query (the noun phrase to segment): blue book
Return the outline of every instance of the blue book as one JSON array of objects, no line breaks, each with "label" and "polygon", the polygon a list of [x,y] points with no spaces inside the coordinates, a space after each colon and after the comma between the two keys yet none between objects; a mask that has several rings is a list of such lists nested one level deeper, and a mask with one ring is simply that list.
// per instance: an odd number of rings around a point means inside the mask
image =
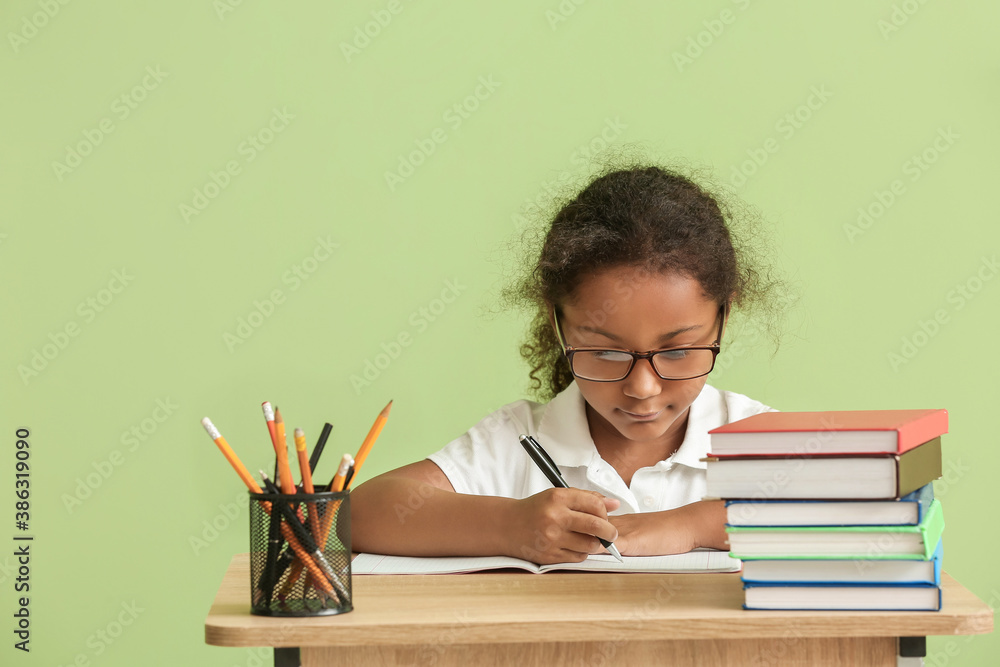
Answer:
[{"label": "blue book", "polygon": [[813,500],[728,500],[725,504],[727,512],[727,526],[840,526],[863,525],[918,525],[923,519],[934,497],[933,484],[929,483],[897,500],[821,501]]},{"label": "blue book", "polygon": [[930,560],[875,559],[865,560],[744,560],[741,580],[746,584],[791,585],[821,585],[898,586],[905,585],[940,586],[943,543],[941,539]]}]

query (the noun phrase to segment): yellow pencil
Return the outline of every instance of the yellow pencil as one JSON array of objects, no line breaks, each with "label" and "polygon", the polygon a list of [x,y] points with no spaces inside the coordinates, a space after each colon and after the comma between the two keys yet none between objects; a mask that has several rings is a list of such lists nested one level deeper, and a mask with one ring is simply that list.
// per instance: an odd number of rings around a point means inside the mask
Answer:
[{"label": "yellow pencil", "polygon": [[295,494],[295,486],[289,466],[285,429],[285,425],[279,409],[275,407],[275,425],[278,443],[276,449],[277,451],[280,486],[283,493],[290,494]]},{"label": "yellow pencil", "polygon": [[[297,427],[293,432],[297,455],[302,478],[302,484],[304,492],[310,494],[315,492],[311,474],[309,462],[307,454],[307,447],[305,435],[303,429]],[[311,502],[307,504],[309,509],[308,516],[309,524],[313,534],[314,539],[319,537],[320,529],[319,519],[317,515],[315,503]]]},{"label": "yellow pencil", "polygon": [[393,401],[391,400],[377,417],[355,458],[353,471],[345,481],[345,489],[349,488],[352,480],[356,476],[376,441],[387,420]]}]

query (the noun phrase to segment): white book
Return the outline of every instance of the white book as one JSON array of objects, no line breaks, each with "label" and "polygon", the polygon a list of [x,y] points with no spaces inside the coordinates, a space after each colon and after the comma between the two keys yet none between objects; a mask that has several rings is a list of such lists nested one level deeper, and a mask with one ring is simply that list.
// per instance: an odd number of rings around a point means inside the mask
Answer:
[{"label": "white book", "polygon": [[851,556],[861,554],[873,554],[883,558],[893,555],[924,556],[927,550],[923,534],[895,532],[830,533],[817,531],[768,531],[764,528],[745,532],[728,532],[731,553],[747,558],[763,558],[779,556],[801,556],[821,559],[825,556]]},{"label": "white book", "polygon": [[671,573],[716,572],[739,572],[742,562],[730,557],[726,551],[699,549],[687,553],[657,556],[623,556],[624,563],[619,563],[613,556],[606,554],[592,554],[585,561],[541,565],[525,560],[505,556],[483,557],[440,557],[422,558],[359,553],[351,563],[352,575],[373,574],[441,574],[464,573],[498,569],[514,568],[536,573],[543,573],[556,570],[565,571]]},{"label": "white book", "polygon": [[885,499],[897,496],[897,463],[893,457],[849,458],[808,458],[709,459],[706,466],[707,496],[716,498],[741,499]]},{"label": "white book", "polygon": [[919,507],[916,502],[892,501],[841,502],[837,501],[809,501],[797,502],[789,501],[735,502],[727,505],[727,523],[734,526],[822,526],[918,524]]},{"label": "white book", "polygon": [[869,610],[936,611],[940,609],[940,588],[931,586],[808,586],[754,585],[750,584],[745,587],[745,609],[827,610]]},{"label": "white book", "polygon": [[742,581],[752,583],[795,583],[799,584],[822,583],[881,583],[908,584],[921,583],[931,585],[936,583],[935,569],[936,561],[916,560],[748,560],[743,563]]}]

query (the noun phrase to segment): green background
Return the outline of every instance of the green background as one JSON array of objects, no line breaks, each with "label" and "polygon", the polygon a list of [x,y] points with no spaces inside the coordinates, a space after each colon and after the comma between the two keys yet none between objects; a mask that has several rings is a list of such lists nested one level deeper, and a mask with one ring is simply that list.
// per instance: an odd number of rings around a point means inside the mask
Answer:
[{"label": "green background", "polygon": [[[528,204],[546,201],[545,182],[580,183],[594,151],[636,143],[652,158],[704,167],[768,219],[773,257],[798,293],[776,355],[753,322],[742,322],[709,382],[786,410],[947,407],[952,423],[944,444],[947,478],[936,485],[947,515],[945,569],[992,606],[1000,602],[992,513],[997,463],[995,419],[999,282],[992,267],[1000,236],[989,199],[996,187],[1000,7],[991,2],[708,3],[404,2],[356,54],[343,51],[389,3],[188,3],[14,2],[1,5],[0,279],[3,283],[1,539],[13,545],[15,428],[31,430],[32,638],[30,656],[12,649],[13,547],[0,549],[5,664],[68,665],[80,656],[96,665],[251,665],[271,653],[205,646],[204,618],[231,556],[248,548],[243,488],[198,423],[209,414],[252,471],[272,460],[258,405],[270,399],[313,440],[326,419],[336,426],[318,477],[331,476],[339,452],[355,451],[378,411],[394,398],[392,417],[358,481],[430,454],[505,403],[527,396],[527,373],[516,351],[527,318],[519,312],[493,314],[498,289],[516,259],[507,249]],[[992,635],[929,640],[936,664],[985,665],[1000,647]],[[390,187],[385,176],[440,127],[445,140],[402,182]],[[276,289],[284,300],[238,345],[225,340]],[[182,212],[231,160],[240,171],[188,221]],[[351,385],[402,332],[412,338],[367,386]],[[298,285],[288,274],[315,252],[320,237],[338,248]],[[133,601],[143,611],[110,645],[95,638]],[[497,86],[458,124],[448,112],[491,78]],[[868,227],[851,236],[860,208],[877,209],[896,179],[900,193]],[[279,133],[267,135],[276,109],[293,115]],[[132,278],[116,295],[106,290],[116,270]],[[161,424],[152,420],[158,400],[176,406]],[[446,280],[457,286],[457,299],[439,309]],[[248,136],[269,142],[249,160]],[[67,151],[89,152],[67,170]],[[792,133],[782,119],[797,113],[802,120]],[[935,160],[914,172],[913,156]],[[438,310],[423,325],[421,307]],[[85,303],[104,298],[100,313]]]}]

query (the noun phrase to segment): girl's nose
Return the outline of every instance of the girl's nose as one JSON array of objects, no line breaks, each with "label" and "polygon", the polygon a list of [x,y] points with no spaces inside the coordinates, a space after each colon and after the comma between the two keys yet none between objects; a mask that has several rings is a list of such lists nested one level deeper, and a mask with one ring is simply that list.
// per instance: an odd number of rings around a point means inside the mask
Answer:
[{"label": "girl's nose", "polygon": [[629,375],[623,380],[623,392],[630,397],[640,400],[658,395],[661,391],[661,383],[665,382],[654,371],[651,358],[637,360]]}]

